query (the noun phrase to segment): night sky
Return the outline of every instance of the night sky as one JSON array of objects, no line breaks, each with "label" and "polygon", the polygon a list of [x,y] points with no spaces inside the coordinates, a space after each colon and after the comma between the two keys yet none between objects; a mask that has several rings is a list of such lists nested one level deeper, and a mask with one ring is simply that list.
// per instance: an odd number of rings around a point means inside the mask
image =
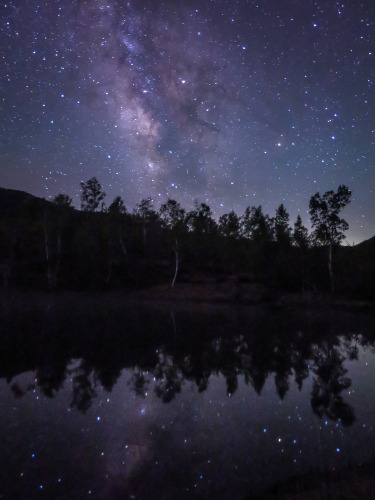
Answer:
[{"label": "night sky", "polygon": [[375,97],[375,4],[374,0],[358,1],[289,0],[103,1],[18,0],[1,2],[0,61],[0,186],[24,190],[49,199],[61,192],[68,193],[79,208],[79,183],[96,175],[107,194],[107,205],[119,194],[130,211],[143,198],[151,196],[157,208],[170,197],[179,201],[188,211],[196,200],[210,204],[216,218],[233,209],[241,216],[247,206],[260,205],[271,217],[280,203],[285,204],[293,224],[299,212],[307,226],[309,197],[346,184],[353,192],[352,204],[342,213],[350,225],[348,242],[357,242],[375,235]]}]

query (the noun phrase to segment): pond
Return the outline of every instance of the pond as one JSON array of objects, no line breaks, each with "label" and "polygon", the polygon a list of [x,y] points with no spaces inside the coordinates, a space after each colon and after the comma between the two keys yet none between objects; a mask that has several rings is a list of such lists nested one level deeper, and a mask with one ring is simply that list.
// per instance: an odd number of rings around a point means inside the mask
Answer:
[{"label": "pond", "polygon": [[307,308],[296,310],[268,306],[238,307],[187,304],[173,305],[131,304],[117,300],[72,297],[44,300],[29,307],[26,300],[11,304],[2,315],[2,350],[0,358],[1,432],[0,498],[96,498],[100,499],[203,498],[340,498],[343,491],[370,498],[373,488],[375,397],[374,318],[370,313],[338,309]]}]

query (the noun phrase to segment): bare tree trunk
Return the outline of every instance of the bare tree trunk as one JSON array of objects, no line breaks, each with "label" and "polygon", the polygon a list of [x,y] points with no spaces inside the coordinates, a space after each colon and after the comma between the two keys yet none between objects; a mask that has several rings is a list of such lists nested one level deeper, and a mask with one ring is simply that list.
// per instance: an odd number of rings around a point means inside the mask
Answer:
[{"label": "bare tree trunk", "polygon": [[175,272],[172,283],[171,287],[173,288],[174,286],[178,271],[179,262],[178,257],[178,242],[176,238],[175,245],[175,258],[176,256]]},{"label": "bare tree trunk", "polygon": [[335,289],[334,284],[334,279],[332,265],[332,248],[333,246],[331,242],[329,245],[329,254],[328,265],[330,278],[330,282],[331,292],[334,292]]},{"label": "bare tree trunk", "polygon": [[125,258],[127,258],[127,253],[126,248],[123,241],[121,234],[119,232],[119,239],[121,248]]}]

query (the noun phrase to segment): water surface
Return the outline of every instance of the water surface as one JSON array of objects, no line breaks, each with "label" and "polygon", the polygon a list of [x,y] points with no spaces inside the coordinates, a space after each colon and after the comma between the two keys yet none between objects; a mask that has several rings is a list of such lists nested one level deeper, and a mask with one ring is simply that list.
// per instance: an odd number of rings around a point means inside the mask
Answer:
[{"label": "water surface", "polygon": [[227,498],[286,497],[294,492],[306,499],[311,491],[328,498],[333,490],[340,496],[340,491],[369,492],[375,445],[374,350],[374,321],[370,313],[339,310],[306,309],[296,311],[266,307],[162,306],[110,303],[95,299],[79,302],[73,297],[23,309],[24,314],[4,314],[2,320],[3,344],[0,377],[1,408],[0,413],[1,445],[0,494],[5,498]]}]

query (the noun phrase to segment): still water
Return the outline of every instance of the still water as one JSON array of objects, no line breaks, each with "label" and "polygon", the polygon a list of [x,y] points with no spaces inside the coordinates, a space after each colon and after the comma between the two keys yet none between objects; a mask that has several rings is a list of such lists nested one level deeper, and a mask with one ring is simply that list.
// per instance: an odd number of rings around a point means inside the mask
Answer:
[{"label": "still water", "polygon": [[0,360],[1,428],[0,498],[60,498],[139,499],[162,498],[344,498],[371,497],[374,485],[373,472],[375,445],[375,394],[374,318],[370,313],[306,308],[296,311],[268,307],[158,306],[123,305],[120,301],[105,304],[100,298],[77,302],[76,297],[43,303],[17,314],[14,303],[2,317],[3,346]]}]

